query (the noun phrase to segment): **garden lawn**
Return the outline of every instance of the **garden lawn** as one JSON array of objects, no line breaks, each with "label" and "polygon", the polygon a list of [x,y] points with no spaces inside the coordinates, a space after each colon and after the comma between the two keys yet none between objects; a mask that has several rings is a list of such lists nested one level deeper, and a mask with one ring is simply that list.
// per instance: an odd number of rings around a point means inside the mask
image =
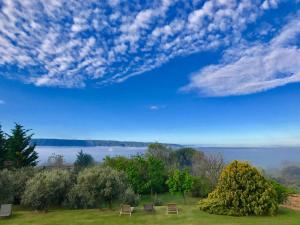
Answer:
[{"label": "garden lawn", "polygon": [[117,209],[111,210],[101,210],[97,209],[83,210],[67,210],[65,209],[51,210],[47,213],[40,213],[22,210],[15,210],[11,218],[4,219],[0,219],[0,225],[115,225],[113,224],[120,225],[172,225],[300,225],[300,213],[289,209],[285,209],[281,208],[277,216],[269,217],[257,217],[253,216],[249,217],[234,217],[213,215],[200,211],[196,205],[179,205],[180,211],[178,217],[176,214],[170,215],[166,215],[166,207],[164,206],[156,207],[156,213],[152,214],[143,212],[142,207],[138,207],[131,217],[126,215],[119,216],[119,212]]}]

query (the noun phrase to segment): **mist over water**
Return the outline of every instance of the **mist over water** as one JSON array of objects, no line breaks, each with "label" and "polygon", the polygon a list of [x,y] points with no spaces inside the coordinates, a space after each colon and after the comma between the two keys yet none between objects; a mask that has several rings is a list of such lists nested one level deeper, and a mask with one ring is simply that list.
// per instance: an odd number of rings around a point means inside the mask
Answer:
[{"label": "mist over water", "polygon": [[[202,147],[198,149],[200,149],[204,152],[208,154],[218,153],[222,154],[226,162],[229,162],[235,159],[239,160],[250,161],[253,165],[258,166],[265,168],[276,168],[287,162],[294,163],[300,163],[300,147],[287,147],[265,148],[246,148],[212,147]],[[119,146],[111,147],[105,147],[101,146],[97,147],[73,147],[41,146],[37,146],[36,149],[39,155],[39,164],[42,165],[46,163],[49,156],[56,154],[63,155],[66,162],[69,163],[73,163],[75,160],[77,155],[80,150],[93,156],[96,161],[100,161],[107,156],[124,156],[129,157],[138,154],[144,154],[147,148],[145,147],[123,147]]]}]

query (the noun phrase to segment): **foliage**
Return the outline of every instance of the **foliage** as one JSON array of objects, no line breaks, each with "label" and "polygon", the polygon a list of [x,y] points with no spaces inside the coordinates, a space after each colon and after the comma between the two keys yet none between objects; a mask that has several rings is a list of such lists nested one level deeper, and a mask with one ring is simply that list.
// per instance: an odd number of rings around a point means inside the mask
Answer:
[{"label": "foliage", "polygon": [[31,179],[27,182],[24,194],[23,193],[21,204],[32,208],[38,210],[42,210],[47,211],[50,205],[61,205],[65,197],[69,190],[71,184],[70,181],[70,175],[68,171],[62,170],[50,170],[48,171],[42,171],[38,173]]},{"label": "foliage", "polygon": [[103,165],[106,166],[113,168],[119,171],[125,171],[130,161],[130,159],[126,157],[122,156],[118,156],[112,157],[107,156],[104,158],[104,162]]},{"label": "foliage", "polygon": [[153,199],[153,204],[156,206],[162,206],[163,204],[163,203],[162,199],[157,196],[157,195],[156,193]]},{"label": "foliage", "polygon": [[175,193],[180,192],[183,197],[185,202],[185,194],[191,190],[192,188],[193,183],[193,179],[191,175],[189,173],[187,169],[183,169],[185,170],[174,170],[173,172],[167,181],[167,184],[169,188],[170,193],[174,194]]},{"label": "foliage", "polygon": [[193,184],[191,189],[191,193],[193,197],[202,197],[200,198],[207,197],[210,191],[211,191],[210,186],[209,180],[205,177],[193,177]]},{"label": "foliage", "polygon": [[63,155],[61,155],[53,153],[52,155],[48,157],[47,164],[48,167],[57,168],[55,169],[63,168],[64,166],[64,159]]},{"label": "foliage", "polygon": [[148,145],[148,150],[147,148],[146,156],[152,156],[162,161],[168,170],[170,170],[175,167],[174,166],[175,163],[174,152],[171,148],[165,145],[158,143],[153,143]]},{"label": "foliage", "polygon": [[13,172],[9,170],[5,169],[4,170],[0,170],[0,204],[11,203],[13,203],[14,195],[14,179]]},{"label": "foliage", "polygon": [[102,202],[107,202],[111,208],[112,204],[112,200],[120,198],[121,194],[125,192],[126,186],[126,181],[124,178],[124,174],[113,169],[108,167],[94,166],[96,167],[87,168],[80,172],[77,179],[77,184],[73,187],[68,196],[68,201],[69,205],[73,208],[88,208],[99,207]]},{"label": "foliage", "polygon": [[190,168],[192,168],[194,164],[195,164],[198,162],[204,161],[204,153],[193,148],[182,148],[175,151],[174,152],[175,160],[179,169]]},{"label": "foliage", "polygon": [[123,202],[124,204],[128,204],[132,206],[138,206],[140,200],[140,196],[134,192],[132,188],[127,188],[125,191],[123,198]]},{"label": "foliage", "polygon": [[134,190],[136,192],[140,194],[149,193],[149,186],[147,183],[147,174],[146,159],[141,156],[135,156],[130,160],[128,165],[127,166],[125,171],[128,179],[128,181]]},{"label": "foliage", "polygon": [[16,204],[20,204],[22,196],[25,191],[26,184],[29,179],[33,177],[36,171],[35,168],[31,167],[28,167],[24,168],[16,169],[12,170],[12,174],[14,179],[13,183],[14,189],[14,203]]},{"label": "foliage", "polygon": [[89,154],[83,153],[82,149],[77,155],[77,157],[74,164],[76,172],[77,171],[78,171],[84,168],[94,165],[94,161],[93,157]]},{"label": "foliage", "polygon": [[136,155],[129,159],[121,156],[112,158],[106,157],[104,161],[104,165],[116,169],[116,170],[125,172],[127,178],[129,183],[132,187],[135,192],[141,194],[157,192],[162,192],[165,187],[166,173],[164,163],[160,160],[150,155],[148,157],[144,157],[140,155]]},{"label": "foliage", "polygon": [[6,169],[0,170],[0,203],[10,203],[19,204],[21,200],[21,197],[24,192],[26,183],[29,179],[29,178],[33,177],[34,172],[34,168],[24,168],[20,169],[8,170]]},{"label": "foliage", "polygon": [[283,204],[287,199],[289,195],[293,194],[295,192],[291,189],[286,187],[275,180],[271,179],[273,180],[269,180],[269,181],[276,192],[277,194],[277,201],[279,204]]},{"label": "foliage", "polygon": [[200,209],[215,214],[219,214],[239,216],[252,215],[271,215],[275,214],[278,208],[276,193],[271,184],[260,174],[258,170],[247,163],[237,161],[233,161],[223,170],[216,188],[213,192],[209,194],[208,198],[200,201]]},{"label": "foliage", "polygon": [[210,183],[211,189],[214,189],[216,186],[221,173],[225,165],[223,157],[221,154],[209,154],[205,156],[205,166],[204,168],[205,174],[204,174],[207,179],[208,179]]},{"label": "foliage", "polygon": [[31,139],[33,135],[34,134],[28,134],[29,130],[24,129],[22,125],[18,124],[15,124],[15,128],[13,129],[12,130],[12,134],[8,136],[7,143],[6,147],[7,146],[8,157],[12,162],[13,160],[14,167],[19,168],[30,166],[36,166],[37,164],[38,155],[36,151],[35,150],[35,145],[31,145]]},{"label": "foliage", "polygon": [[6,140],[4,132],[3,133],[2,129],[0,124],[0,169],[4,167],[4,162],[7,158]]},{"label": "foliage", "polygon": [[146,186],[150,188],[151,195],[154,191],[156,193],[158,192],[162,192],[164,189],[166,178],[166,174],[165,167],[162,161],[152,156],[150,156],[146,158],[146,169],[147,175],[146,182]]}]

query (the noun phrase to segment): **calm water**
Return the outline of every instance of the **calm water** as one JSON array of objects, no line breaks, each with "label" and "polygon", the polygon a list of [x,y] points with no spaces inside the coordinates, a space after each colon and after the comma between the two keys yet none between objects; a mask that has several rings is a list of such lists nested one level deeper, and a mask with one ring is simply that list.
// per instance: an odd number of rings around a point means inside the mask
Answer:
[{"label": "calm water", "polygon": [[[287,147],[273,148],[229,148],[207,147],[203,147],[200,149],[206,153],[221,153],[226,161],[228,162],[235,159],[242,160],[250,161],[252,164],[266,168],[274,168],[280,166],[283,162],[300,163],[300,147],[296,148]],[[128,157],[137,154],[143,154],[147,148],[125,147],[60,147],[56,147],[46,146],[48,147],[37,146],[37,151],[39,154],[39,158],[40,164],[44,164],[47,160],[49,156],[53,153],[63,155],[66,162],[71,163],[76,159],[76,155],[81,149],[84,152],[92,155],[96,161],[100,161],[106,156],[114,156],[119,155]]]}]

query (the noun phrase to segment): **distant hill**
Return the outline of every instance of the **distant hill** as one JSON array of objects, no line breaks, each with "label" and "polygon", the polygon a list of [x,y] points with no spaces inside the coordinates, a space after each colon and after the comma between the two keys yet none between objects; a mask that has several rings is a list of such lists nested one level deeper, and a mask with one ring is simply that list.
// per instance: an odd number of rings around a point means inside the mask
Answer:
[{"label": "distant hill", "polygon": [[[33,138],[32,143],[37,145],[38,146],[78,146],[83,147],[104,146],[112,146],[131,147],[146,147],[151,143],[149,142],[142,142],[122,141],[102,140],[82,140],[62,139],[34,139]],[[182,147],[181,145],[175,144],[165,144],[171,147],[177,148]]]}]

